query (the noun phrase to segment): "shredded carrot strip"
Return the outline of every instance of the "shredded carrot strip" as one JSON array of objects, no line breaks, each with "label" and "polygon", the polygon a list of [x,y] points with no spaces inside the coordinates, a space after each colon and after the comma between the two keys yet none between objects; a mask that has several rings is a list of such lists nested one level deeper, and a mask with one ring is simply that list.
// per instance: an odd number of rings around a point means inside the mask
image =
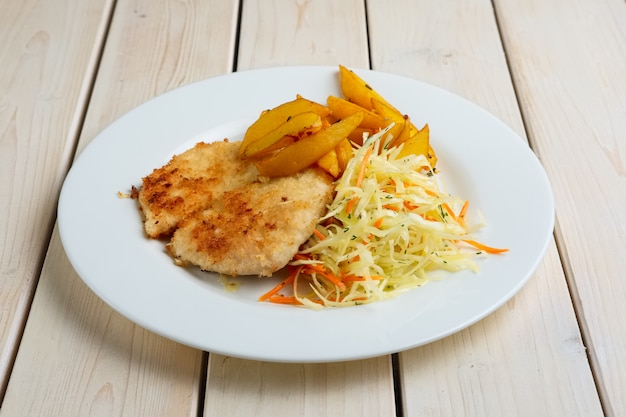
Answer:
[{"label": "shredded carrot strip", "polygon": [[367,164],[373,150],[373,145],[370,145],[365,154],[360,167],[359,173],[356,184],[357,187],[360,187],[364,178]]},{"label": "shredded carrot strip", "polygon": [[419,208],[419,205],[414,205],[409,202],[405,200],[403,203],[404,207],[408,210],[413,210]]},{"label": "shredded carrot strip", "polygon": [[[355,282],[366,281],[366,278],[362,276],[352,275],[348,275],[343,277],[343,281],[347,283]],[[371,280],[381,280],[384,279],[380,276],[370,276]]]},{"label": "shredded carrot strip", "polygon": [[383,221],[383,217],[382,217],[377,220],[376,221],[373,225],[373,227],[378,228],[382,225]]},{"label": "shredded carrot strip", "polygon": [[401,211],[400,210],[400,208],[394,205],[383,205],[383,208],[387,209],[397,212]]},{"label": "shredded carrot strip", "polygon": [[450,206],[446,203],[443,203],[442,206],[446,211],[452,218],[457,224],[461,224],[461,222]]},{"label": "shredded carrot strip", "polygon": [[278,304],[300,305],[302,304],[297,298],[293,296],[275,295],[268,300],[269,301]]},{"label": "shredded carrot strip", "polygon": [[349,200],[346,206],[346,213],[350,214],[351,213],[354,206],[358,200],[358,197],[354,197],[350,200]]},{"label": "shredded carrot strip", "polygon": [[326,274],[325,277],[335,285],[339,288],[339,290],[343,291],[347,288],[345,284],[340,278],[333,274]]},{"label": "shredded carrot strip", "polygon": [[439,195],[437,192],[429,190],[430,189],[425,189],[423,190],[427,193],[426,194],[431,196],[436,197]]},{"label": "shredded carrot strip", "polygon": [[325,240],[326,238],[318,229],[314,229],[313,233],[321,240]]},{"label": "shredded carrot strip", "polygon": [[468,210],[469,204],[469,200],[466,200],[459,213],[458,218],[461,223],[460,223],[463,227],[466,215]]},{"label": "shredded carrot strip", "polygon": [[507,252],[510,250],[506,248],[494,248],[472,240],[463,240],[464,242],[473,246],[476,248],[484,251],[491,254],[495,254]]},{"label": "shredded carrot strip", "polygon": [[259,301],[266,301],[274,296],[285,287],[289,285],[293,284],[296,276],[298,275],[299,271],[303,267],[299,266],[291,269],[290,275],[284,280],[267,292],[259,297]]},{"label": "shredded carrot strip", "polygon": [[306,265],[303,272],[310,275],[313,273],[316,273],[320,275],[330,281],[333,285],[337,286],[341,290],[345,290],[346,287],[341,278],[337,276],[330,271],[322,265]]}]

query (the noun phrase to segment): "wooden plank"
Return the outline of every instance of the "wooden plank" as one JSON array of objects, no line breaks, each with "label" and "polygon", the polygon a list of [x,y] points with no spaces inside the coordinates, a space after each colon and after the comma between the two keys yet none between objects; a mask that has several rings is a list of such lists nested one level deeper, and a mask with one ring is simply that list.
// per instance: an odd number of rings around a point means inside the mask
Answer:
[{"label": "wooden plank", "polygon": [[[286,364],[244,360],[218,355],[210,355],[208,373],[205,415],[262,416],[290,417],[295,416],[309,417],[328,416],[394,416],[392,369],[389,356],[369,360],[323,364]],[[225,414],[216,414],[216,410],[221,411]]]},{"label": "wooden plank", "polygon": [[[243,360],[210,353],[204,415],[249,415],[275,417],[299,415],[304,416],[393,416],[395,412],[391,361],[389,355],[369,360],[340,363],[296,364],[280,364]],[[244,2],[237,69],[285,65],[335,65],[340,64],[368,67],[367,40],[363,2],[353,0],[341,2],[331,0],[297,3],[286,0],[268,2],[259,0]],[[264,39],[261,44],[256,39]]]},{"label": "wooden plank", "polygon": [[[399,354],[404,416],[431,415],[435,416],[452,415],[480,416],[487,415],[514,415],[589,416],[602,414],[599,401],[556,248],[552,242],[538,271],[522,291],[508,303],[486,319],[455,335],[432,344]],[[390,9],[383,0],[368,2],[373,68],[407,75],[445,88],[466,97],[489,110],[502,119],[524,137],[524,131],[498,33],[491,2],[448,2],[406,1]],[[511,12],[511,20],[516,20],[519,13]],[[526,22],[520,28],[528,29],[533,24]],[[422,16],[416,25],[414,16]]]},{"label": "wooden plank", "polygon": [[0,401],[4,393],[50,236],[55,214],[57,195],[77,139],[80,122],[112,3],[107,0],[63,0],[58,2],[0,1],[0,61],[2,65],[0,80],[0,328]]},{"label": "wooden plank", "polygon": [[336,65],[340,63],[349,66],[368,67],[367,32],[363,2],[355,0],[333,1],[328,0],[299,2],[280,0],[255,0],[245,2],[243,10],[237,69],[292,65]]},{"label": "wooden plank", "polygon": [[626,269],[626,222],[621,210],[626,204],[626,20],[626,3],[620,0],[534,1],[522,2],[499,0],[495,4],[530,140],[540,156],[553,183],[557,207],[557,235],[567,273],[606,415],[611,416],[626,415],[626,331],[622,318],[626,316],[626,282],[623,277]]},{"label": "wooden plank", "polygon": [[134,416],[142,415],[159,416],[195,416],[202,361],[201,352],[182,346],[146,331],[115,312],[94,295],[75,274],[65,255],[55,232],[16,362],[0,412],[0,416],[70,416],[103,415]]},{"label": "wooden plank", "polygon": [[[114,415],[119,416],[196,416],[201,388],[200,380],[203,373],[203,353],[162,338],[139,327],[113,311],[92,293],[77,276],[68,262],[55,230],[11,378],[0,413],[2,417],[43,415],[52,416]],[[228,72],[232,68],[238,1],[192,1],[176,3],[150,0],[118,0],[102,62],[80,140],[81,148],[109,123],[131,108],[164,91],[217,74]]]}]

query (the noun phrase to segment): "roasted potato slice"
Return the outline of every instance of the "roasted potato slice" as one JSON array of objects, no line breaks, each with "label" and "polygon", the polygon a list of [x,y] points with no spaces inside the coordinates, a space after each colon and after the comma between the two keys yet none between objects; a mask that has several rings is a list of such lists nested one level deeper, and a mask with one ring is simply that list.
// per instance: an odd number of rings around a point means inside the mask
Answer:
[{"label": "roasted potato slice", "polygon": [[343,96],[349,101],[358,105],[367,110],[373,110],[372,99],[375,99],[392,107],[384,98],[359,76],[351,70],[341,65],[339,66],[340,74],[340,88]]},{"label": "roasted potato slice", "polygon": [[239,152],[240,157],[244,154],[250,145],[285,123],[291,118],[299,114],[307,112],[314,112],[322,118],[327,117],[330,113],[330,109],[323,105],[309,100],[297,95],[295,100],[284,103],[270,110],[264,111],[256,121],[248,127],[243,139]]},{"label": "roasted potato slice", "polygon": [[349,140],[345,139],[337,145],[335,149],[337,156],[340,173],[341,174],[344,172],[350,159],[353,157],[353,149],[351,144]]},{"label": "roasted potato slice", "polygon": [[435,168],[437,161],[437,156],[434,150],[430,144],[429,143],[429,148],[427,156],[428,161],[429,161],[431,168]]},{"label": "roasted potato slice", "polygon": [[317,161],[317,165],[326,171],[335,178],[337,178],[341,176],[345,170],[349,161],[353,155],[352,145],[348,139],[344,139],[332,150]]},{"label": "roasted potato slice", "polygon": [[264,176],[271,177],[287,176],[295,173],[310,166],[332,150],[347,137],[350,132],[360,124],[363,118],[363,112],[358,112],[353,114],[346,118],[327,127],[288,146],[266,158],[257,162],[256,166],[260,174]]},{"label": "roasted potato slice", "polygon": [[367,137],[371,136],[374,132],[374,130],[372,129],[368,129],[360,127],[356,127],[348,136],[348,139],[353,142],[359,145],[363,145],[364,140],[363,139],[363,135],[367,133]]},{"label": "roasted potato slice", "polygon": [[318,166],[323,169],[335,178],[338,178],[341,172],[340,171],[339,163],[337,154],[336,149],[332,149],[330,152],[320,158],[317,162]]},{"label": "roasted potato slice", "polygon": [[406,116],[405,116],[400,112],[392,106],[386,102],[375,98],[372,98],[371,102],[373,111],[384,118],[390,121],[399,122],[403,122]]},{"label": "roasted potato slice", "polygon": [[397,122],[394,122],[394,124],[389,130],[384,140],[385,146],[389,147],[391,146],[395,146],[394,144],[399,141],[402,134],[405,130],[407,126],[406,122],[404,119]]},{"label": "roasted potato slice", "polygon": [[415,134],[407,139],[403,144],[403,147],[399,153],[399,157],[402,157],[413,154],[418,155],[424,155],[428,160],[429,146],[429,127],[427,123],[426,125]]},{"label": "roasted potato slice", "polygon": [[[372,99],[372,104],[374,111],[387,119],[392,120],[397,124],[402,125],[402,128],[393,129],[393,138],[391,146],[397,146],[402,143],[411,136],[417,133],[418,129],[411,123],[409,117],[403,114],[386,102],[381,101],[377,99]],[[406,124],[406,130],[404,129]]]},{"label": "roasted potato slice", "polygon": [[266,157],[271,153],[275,151],[279,150],[287,146],[289,146],[298,140],[298,136],[290,136],[286,135],[281,138],[276,142],[272,145],[266,148],[262,151],[254,155],[249,158],[251,160],[257,160]]},{"label": "roasted potato slice", "polygon": [[388,147],[396,147],[408,140],[412,134],[416,134],[418,131],[411,122],[409,117],[407,117],[402,124],[402,130],[396,133],[393,137]]},{"label": "roasted potato slice", "polygon": [[333,116],[339,119],[345,118],[357,112],[363,113],[363,119],[359,127],[373,130],[375,131],[386,127],[390,123],[381,116],[363,108],[358,105],[336,96],[329,96],[327,99],[327,103],[328,107],[331,111]]},{"label": "roasted potato slice", "polygon": [[305,134],[312,133],[322,128],[323,124],[322,120],[319,114],[312,112],[304,112],[290,117],[283,123],[265,135],[250,144],[246,147],[242,146],[239,151],[241,159],[257,156],[269,150],[272,150],[272,146],[281,140],[284,136],[292,136],[297,137]]}]

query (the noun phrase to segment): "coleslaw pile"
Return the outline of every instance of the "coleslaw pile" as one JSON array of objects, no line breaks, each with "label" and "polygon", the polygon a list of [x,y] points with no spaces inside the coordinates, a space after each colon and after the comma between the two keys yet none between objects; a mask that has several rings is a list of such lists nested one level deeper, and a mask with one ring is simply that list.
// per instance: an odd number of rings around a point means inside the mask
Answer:
[{"label": "coleslaw pile", "polygon": [[[487,247],[473,240],[471,234],[483,226],[483,222],[467,225],[466,216],[469,202],[445,192],[424,155],[411,155],[399,158],[400,147],[387,148],[388,128],[366,139],[363,146],[357,148],[343,175],[336,184],[336,195],[325,216],[317,227],[314,234],[289,264],[290,274],[284,282],[264,297],[268,301],[302,305],[314,308],[350,306],[384,300],[429,282],[429,272],[435,270],[455,271],[464,270],[478,271],[476,256],[486,252],[499,253],[507,250]],[[278,291],[290,286],[294,294],[282,295]]]}]

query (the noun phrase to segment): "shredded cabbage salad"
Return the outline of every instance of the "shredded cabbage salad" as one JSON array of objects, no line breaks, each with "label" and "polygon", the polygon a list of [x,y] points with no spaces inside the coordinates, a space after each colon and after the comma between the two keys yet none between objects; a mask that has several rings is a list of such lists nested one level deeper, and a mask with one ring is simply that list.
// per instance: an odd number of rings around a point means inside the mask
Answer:
[{"label": "shredded cabbage salad", "polygon": [[[429,272],[435,270],[455,271],[464,270],[479,271],[474,257],[482,253],[499,253],[507,250],[487,247],[473,240],[472,235],[483,223],[467,225],[466,215],[469,202],[443,191],[437,175],[423,155],[411,155],[399,158],[400,147],[387,148],[388,128],[364,140],[363,146],[356,148],[342,176],[336,183],[336,196],[313,234],[289,265],[290,275],[285,281],[264,298],[269,301],[303,305],[314,308],[350,306],[387,299],[429,282]],[[288,296],[277,293],[285,287],[291,287],[294,293]]]}]

